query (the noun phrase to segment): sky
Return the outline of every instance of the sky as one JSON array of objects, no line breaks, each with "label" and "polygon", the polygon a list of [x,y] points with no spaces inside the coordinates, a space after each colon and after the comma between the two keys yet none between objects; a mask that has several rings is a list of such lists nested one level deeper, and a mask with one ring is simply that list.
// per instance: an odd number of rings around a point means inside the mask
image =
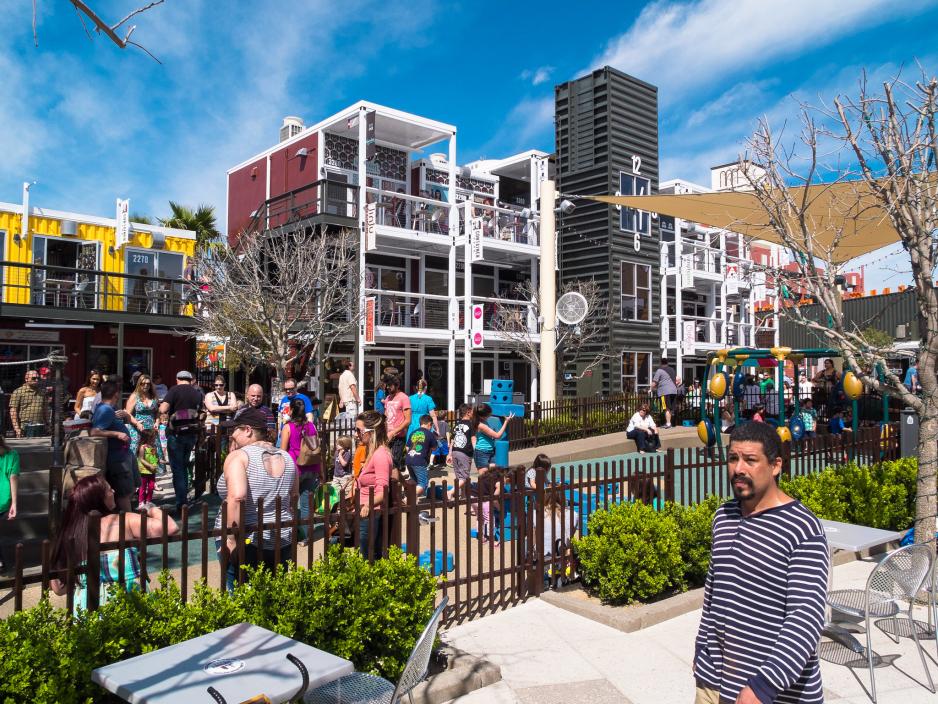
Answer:
[{"label": "sky", "polygon": [[[707,0],[639,2],[433,2],[425,0],[168,0],[131,20],[134,38],[162,62],[133,47],[122,50],[98,34],[90,41],[74,8],[64,0],[37,0],[35,36],[31,0],[6,0],[0,19],[0,201],[20,202],[23,181],[35,181],[30,202],[47,208],[112,216],[115,197],[130,198],[132,213],[166,216],[169,201],[215,204],[221,226],[225,225],[225,170],[275,143],[283,115],[300,115],[310,125],[361,99],[457,125],[459,162],[502,157],[530,148],[553,151],[553,86],[607,63],[659,87],[660,179],[680,178],[709,185],[709,166],[736,160],[760,117],[795,138],[800,103],[827,104],[838,94],[854,94],[863,69],[877,82],[899,73],[914,79],[918,63],[933,76],[938,69],[938,0]],[[865,259],[868,289],[905,282],[900,254],[880,252]],[[87,0],[90,6],[112,23],[144,4],[143,0]]]}]

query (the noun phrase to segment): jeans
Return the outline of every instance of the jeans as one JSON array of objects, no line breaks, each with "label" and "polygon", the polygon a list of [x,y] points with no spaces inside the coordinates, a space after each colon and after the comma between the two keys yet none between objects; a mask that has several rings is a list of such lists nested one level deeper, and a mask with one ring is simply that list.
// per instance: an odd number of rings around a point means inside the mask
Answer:
[{"label": "jeans", "polygon": [[649,435],[645,430],[635,429],[627,433],[627,437],[635,441],[638,451],[643,452],[650,450],[657,450],[660,446],[660,439],[657,434]]},{"label": "jeans", "polygon": [[495,451],[480,450],[476,449],[473,456],[475,467],[478,469],[487,469],[490,464]]},{"label": "jeans", "polygon": [[360,518],[359,523],[359,549],[362,555],[367,558],[369,557],[369,533],[373,525],[374,534],[372,550],[375,558],[379,557],[382,553],[382,516],[378,513],[372,513],[366,518]]},{"label": "jeans", "polygon": [[173,486],[175,494],[177,509],[186,503],[188,491],[188,473],[190,457],[198,438],[197,434],[172,434],[167,437],[169,459],[173,477]]}]

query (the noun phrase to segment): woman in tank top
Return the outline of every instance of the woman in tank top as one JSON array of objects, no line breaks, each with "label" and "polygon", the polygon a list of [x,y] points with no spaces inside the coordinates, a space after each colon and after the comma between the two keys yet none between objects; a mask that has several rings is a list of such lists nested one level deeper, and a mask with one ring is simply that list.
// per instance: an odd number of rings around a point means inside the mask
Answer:
[{"label": "woman in tank top", "polygon": [[[278,535],[273,525],[277,517],[276,501],[279,497],[281,503],[279,517],[282,525],[293,521],[292,498],[298,494],[298,475],[295,463],[287,452],[273,446],[268,440],[267,417],[259,409],[248,408],[235,419],[223,423],[224,427],[232,427],[231,440],[233,449],[226,458],[222,475],[217,484],[218,494],[227,507],[227,520],[225,528],[230,530],[238,522],[241,500],[245,505],[245,538],[250,541],[245,546],[245,564],[254,566],[261,562],[272,570],[292,557],[293,527],[282,526]],[[227,534],[226,545],[231,557],[228,563],[227,580],[228,588],[233,589],[239,567],[236,562],[238,545],[234,534]],[[262,532],[257,530],[259,523],[257,508],[259,499],[263,499],[263,520],[265,527]],[[215,523],[216,530],[222,528],[222,516],[220,510]],[[215,542],[221,556],[221,538]],[[258,544],[261,540],[263,549],[259,549]],[[277,557],[279,543],[279,562]]]}]

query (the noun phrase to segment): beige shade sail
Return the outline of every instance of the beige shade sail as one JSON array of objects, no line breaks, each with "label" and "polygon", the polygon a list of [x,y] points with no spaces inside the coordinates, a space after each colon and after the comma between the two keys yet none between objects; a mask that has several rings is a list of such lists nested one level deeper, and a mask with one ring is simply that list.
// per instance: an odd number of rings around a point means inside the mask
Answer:
[{"label": "beige shade sail", "polygon": [[[806,221],[814,256],[838,264],[897,242],[899,237],[882,205],[865,182],[842,182],[807,187]],[[753,192],[729,191],[700,194],[631,196],[578,196],[583,198],[670,216],[712,227],[727,229],[751,238],[786,245],[782,237],[770,221],[769,216]],[[793,240],[798,244],[806,239],[798,221],[798,211],[805,194],[806,187],[793,187],[788,191],[798,207],[791,208],[785,217]]]}]

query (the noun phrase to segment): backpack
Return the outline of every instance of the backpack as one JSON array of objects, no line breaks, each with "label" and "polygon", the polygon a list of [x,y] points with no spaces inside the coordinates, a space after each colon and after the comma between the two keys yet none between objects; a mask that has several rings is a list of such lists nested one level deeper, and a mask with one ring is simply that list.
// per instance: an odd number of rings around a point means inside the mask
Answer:
[{"label": "backpack", "polygon": [[66,443],[64,450],[64,462],[62,492],[65,499],[69,496],[75,484],[82,479],[89,476],[94,476],[105,471],[107,454],[107,438],[101,437],[91,437],[86,429],[77,436],[69,439]]},{"label": "backpack", "polygon": [[189,434],[198,432],[200,425],[200,412],[196,409],[179,409],[170,416],[169,423],[169,429],[175,434]]}]

